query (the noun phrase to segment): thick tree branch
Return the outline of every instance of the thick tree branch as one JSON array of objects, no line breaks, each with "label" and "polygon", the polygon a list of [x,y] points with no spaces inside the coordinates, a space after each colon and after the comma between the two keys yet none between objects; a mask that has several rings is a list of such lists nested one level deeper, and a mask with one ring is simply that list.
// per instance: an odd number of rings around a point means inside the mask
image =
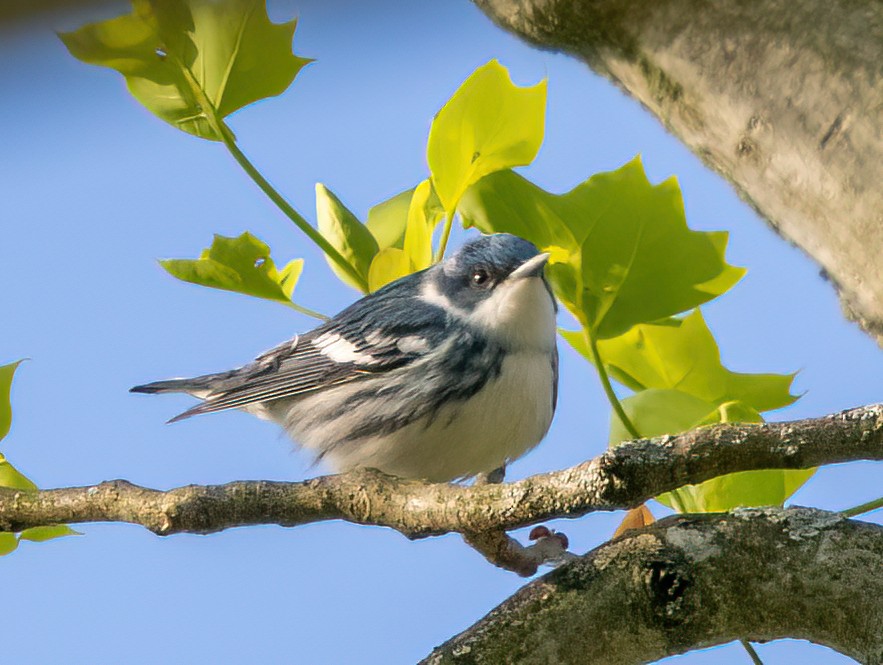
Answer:
[{"label": "thick tree branch", "polygon": [[139,524],[160,535],[183,532],[208,533],[238,526],[261,524],[297,525],[333,519],[391,527],[412,538],[455,532],[475,535],[494,529],[511,529],[558,517],[576,517],[593,511],[631,508],[658,494],[727,473],[768,468],[802,468],[855,460],[883,460],[883,405],[870,405],[815,419],[757,425],[724,425],[702,428],[680,435],[632,442],[609,450],[592,460],[566,470],[539,475],[511,483],[464,486],[401,480],[368,470],[298,482],[242,481],[213,486],[188,486],[165,491],[147,489],[120,480],[89,487],[53,489],[34,492],[0,489],[0,529],[13,531],[46,524],[117,521]]},{"label": "thick tree branch", "polygon": [[849,520],[833,513],[803,508],[742,509],[733,513],[672,517],[608,543],[524,587],[476,624],[437,649],[425,664],[540,663],[622,665],[654,661],[664,657],[741,638],[759,642],[791,636],[827,645],[863,663],[883,663],[883,526]]},{"label": "thick tree branch", "polygon": [[813,257],[838,286],[844,309],[883,344],[883,191],[879,186],[883,144],[883,4],[876,0],[715,0],[474,0],[496,23],[540,46],[563,50],[580,58],[638,100],[708,165],[728,180],[779,232]]}]

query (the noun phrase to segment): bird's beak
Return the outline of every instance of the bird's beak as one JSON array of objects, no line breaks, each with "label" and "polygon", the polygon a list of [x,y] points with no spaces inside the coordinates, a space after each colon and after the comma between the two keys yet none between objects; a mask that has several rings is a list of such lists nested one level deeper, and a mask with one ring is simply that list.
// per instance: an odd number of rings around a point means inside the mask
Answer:
[{"label": "bird's beak", "polygon": [[508,280],[515,280],[524,278],[540,276],[544,268],[550,257],[550,253],[541,253],[536,256],[531,258],[516,269],[509,275]]}]

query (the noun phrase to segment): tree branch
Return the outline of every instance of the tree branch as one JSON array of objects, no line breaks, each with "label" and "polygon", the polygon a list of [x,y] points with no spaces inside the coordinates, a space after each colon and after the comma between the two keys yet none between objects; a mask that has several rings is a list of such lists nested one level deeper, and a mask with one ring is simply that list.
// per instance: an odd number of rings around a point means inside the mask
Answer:
[{"label": "tree branch", "polygon": [[580,58],[640,102],[704,162],[732,183],[743,197],[780,233],[812,256],[837,285],[845,311],[883,346],[883,223],[883,190],[879,186],[879,165],[883,159],[883,70],[880,65],[883,39],[883,4],[875,0],[715,0],[472,0],[499,25],[542,47],[562,50]]},{"label": "tree branch", "polygon": [[241,481],[212,486],[188,486],[165,491],[147,489],[119,479],[94,486],[35,491],[0,489],[0,530],[18,531],[35,526],[64,523],[123,522],[139,524],[162,536],[179,532],[208,533],[238,526],[265,524],[292,526],[333,519],[390,527],[413,539],[452,532],[478,534],[494,529],[512,529],[559,517],[577,517],[593,511],[631,508],[663,492],[728,473],[769,468],[803,468],[855,460],[883,460],[883,405],[870,405],[819,418],[758,425],[716,425],[678,435],[639,440],[611,449],[594,459],[565,470],[534,476],[513,483],[466,486],[397,479],[369,469],[299,482]]},{"label": "tree branch", "polygon": [[830,647],[863,663],[883,663],[883,526],[853,521],[834,513],[804,508],[741,509],[732,513],[672,517],[609,542],[524,587],[473,626],[440,647],[424,661],[427,665],[500,663],[505,662],[616,665],[655,661],[664,657],[743,638],[761,642],[786,637],[804,638]]}]

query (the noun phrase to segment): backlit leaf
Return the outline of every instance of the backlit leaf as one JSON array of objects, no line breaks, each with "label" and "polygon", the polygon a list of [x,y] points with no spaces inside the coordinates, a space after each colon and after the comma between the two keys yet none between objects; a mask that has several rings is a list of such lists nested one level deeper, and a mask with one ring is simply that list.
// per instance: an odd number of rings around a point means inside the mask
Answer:
[{"label": "backlit leaf", "polygon": [[210,248],[203,251],[199,259],[167,259],[159,262],[171,274],[181,280],[196,284],[235,292],[279,302],[290,305],[292,294],[303,268],[303,259],[296,259],[290,262],[279,272],[270,256],[269,246],[247,232],[235,238],[216,235]]},{"label": "backlit leaf", "polygon": [[[682,319],[667,319],[650,324],[639,324],[622,335],[598,342],[600,354],[610,374],[626,386],[636,391],[651,388],[671,388],[687,393],[716,405],[732,402],[740,402],[748,405],[758,412],[781,408],[794,402],[798,398],[789,392],[795,375],[759,374],[745,374],[732,372],[721,364],[718,347],[699,309]],[[591,360],[591,355],[586,347],[584,335],[578,331],[561,333],[580,353]]]},{"label": "backlit leaf", "polygon": [[133,0],[133,13],[85,26],[60,36],[72,55],[87,63],[113,68],[123,75],[132,95],[154,114],[184,131],[207,139],[220,140],[216,121],[255,101],[280,94],[287,89],[300,69],[311,60],[294,56],[291,47],[296,21],[273,25],[268,18],[264,0]]},{"label": "backlit leaf", "polygon": [[[366,225],[374,236],[380,249],[391,247],[402,249],[412,198],[417,187],[404,191],[383,202],[374,206],[369,210]],[[434,190],[431,188],[425,204],[426,218],[437,223],[444,215],[444,210]]]},{"label": "backlit leaf", "polygon": [[674,178],[654,186],[648,182],[639,158],[615,171],[597,174],[564,195],[550,194],[510,170],[489,175],[468,189],[457,207],[466,225],[474,225],[486,233],[509,232],[523,237],[553,255],[547,274],[560,300],[599,340],[620,335],[636,324],[645,323],[686,311],[723,293],[740,279],[745,270],[728,265],[724,258],[726,234],[691,231],[686,224],[680,191]]},{"label": "backlit leaf", "polygon": [[[321,183],[316,184],[316,202],[318,226],[320,232],[367,283],[368,270],[374,257],[379,250],[378,244],[371,231],[328,189]],[[326,261],[338,277],[345,283],[361,291],[363,286],[355,280],[334,261],[326,255]]]},{"label": "backlit leaf", "polygon": [[529,164],[535,157],[543,140],[546,102],[546,80],[531,87],[518,87],[513,84],[506,69],[495,59],[472,73],[437,114],[431,126],[427,148],[427,158],[434,188],[445,210],[452,214],[464,190],[489,173],[510,167]]},{"label": "backlit leaf", "polygon": [[33,491],[37,490],[37,486],[22,474],[9,463],[5,456],[0,453],[0,487],[5,487],[28,491]]},{"label": "backlit leaf", "polygon": [[[714,478],[697,485],[689,485],[659,496],[658,500],[680,512],[720,512],[743,506],[780,505],[810,477],[815,470],[791,470],[771,469],[736,473]],[[719,407],[683,392],[666,389],[647,389],[621,401],[625,412],[642,436],[653,437],[668,434],[677,434],[700,426],[722,422],[734,422],[732,418],[737,417],[739,422],[763,422],[761,415],[749,406],[739,403],[728,403]],[[610,444],[615,445],[631,438],[614,412],[611,418]]]},{"label": "backlit leaf", "polygon": [[369,269],[368,278],[369,289],[372,293],[385,285],[409,273],[409,264],[408,257],[402,249],[391,247],[382,250],[375,256]]},{"label": "backlit leaf", "polygon": [[12,413],[10,397],[12,380],[15,372],[21,361],[17,361],[6,365],[0,366],[0,441],[8,434],[11,426]]},{"label": "backlit leaf", "polygon": [[431,186],[429,180],[424,180],[415,190],[409,206],[407,222],[403,245],[403,250],[409,262],[409,272],[414,272],[429,267],[432,261],[432,232],[439,218],[434,219],[428,216],[428,204],[430,200]]},{"label": "backlit leaf", "polygon": [[[391,226],[398,226],[399,221],[392,222],[393,215],[400,215],[404,212],[405,220],[402,242],[382,249],[374,258],[368,273],[369,290],[373,292],[392,281],[428,267],[432,261],[432,235],[434,229],[443,216],[438,200],[433,191],[429,180],[424,180],[415,188],[401,194],[382,204],[387,208],[382,214]],[[407,210],[403,210],[401,205],[404,195],[411,193]]]}]

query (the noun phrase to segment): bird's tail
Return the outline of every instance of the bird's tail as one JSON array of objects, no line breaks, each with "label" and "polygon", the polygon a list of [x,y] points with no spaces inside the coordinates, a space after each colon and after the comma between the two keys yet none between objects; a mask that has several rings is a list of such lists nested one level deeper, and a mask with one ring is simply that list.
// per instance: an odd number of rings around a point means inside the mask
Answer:
[{"label": "bird's tail", "polygon": [[173,379],[169,380],[164,380],[136,386],[130,388],[130,392],[135,393],[155,394],[160,393],[189,392],[200,389],[194,383],[194,379]]},{"label": "bird's tail", "polygon": [[153,382],[132,387],[129,392],[151,394],[185,392],[202,399],[208,393],[222,386],[224,381],[237,374],[236,369],[232,371],[210,374],[189,378],[179,378]]},{"label": "bird's tail", "polygon": [[[182,378],[159,381],[132,387],[129,392],[150,394],[173,393],[186,393],[203,400],[210,397],[216,390],[223,390],[225,383],[230,379],[238,374],[237,370],[230,371],[189,378]],[[179,421],[201,413],[206,413],[215,410],[210,401],[198,404],[168,421],[170,423]]]}]

